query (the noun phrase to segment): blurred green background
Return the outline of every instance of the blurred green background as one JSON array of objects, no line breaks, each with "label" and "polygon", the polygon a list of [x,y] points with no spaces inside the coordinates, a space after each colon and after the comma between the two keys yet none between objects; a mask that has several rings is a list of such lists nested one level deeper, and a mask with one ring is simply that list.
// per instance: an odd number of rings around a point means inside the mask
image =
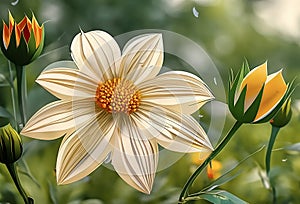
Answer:
[{"label": "blurred green background", "polygon": [[[28,111],[30,115],[55,98],[33,82],[46,66],[55,61],[71,59],[69,49],[72,39],[80,30],[86,31],[98,29],[104,30],[115,36],[135,30],[144,29],[164,29],[183,35],[202,46],[214,62],[223,79],[225,88],[227,88],[229,69],[238,70],[246,57],[252,68],[268,60],[268,72],[272,73],[282,68],[286,80],[290,81],[297,76],[299,82],[300,54],[300,2],[296,0],[175,0],[132,0],[128,1],[108,0],[20,0],[16,5],[12,5],[12,1],[2,0],[0,4],[0,17],[7,22],[9,9],[18,22],[26,13],[29,17],[33,11],[39,22],[45,22],[46,35],[45,40],[45,48],[41,57],[26,67],[27,71],[29,94]],[[123,182],[114,171],[102,166],[85,179],[75,183],[63,186],[57,186],[55,180],[55,162],[58,149],[61,140],[49,141],[41,141],[24,138],[25,150],[23,159],[18,165],[25,188],[37,203],[68,203],[77,204],[82,203],[89,204],[110,203],[114,204],[125,203],[175,203],[185,182],[196,166],[192,164],[190,155],[185,155],[172,166],[157,173],[152,193],[148,196],[138,192]],[[293,96],[293,118],[289,125],[281,130],[276,141],[272,159],[272,180],[275,184],[277,190],[279,203],[297,203],[300,199],[300,156],[299,151],[287,151],[280,149],[285,146],[300,142],[300,93],[298,87]],[[265,149],[246,162],[241,168],[242,172],[237,178],[220,187],[251,203],[271,203],[272,198],[270,192],[262,183],[260,173],[264,166]],[[230,143],[217,158],[221,162],[223,167],[221,173],[225,172],[238,162],[262,146],[267,144],[271,129],[268,123],[258,125],[246,125],[241,128]],[[9,177],[4,165],[0,165],[0,203],[22,203]],[[8,87],[0,87],[1,94],[0,106],[11,109],[10,91]],[[199,190],[211,182],[203,172],[193,187],[193,191]],[[209,103],[200,113],[205,116],[200,120],[203,126],[207,127],[210,120]],[[165,64],[179,66],[183,70],[188,69],[185,65],[166,55]],[[0,67],[1,74],[7,72],[7,62],[1,54]],[[228,113],[223,133],[226,133],[234,121]],[[196,203],[205,203],[205,201],[197,201]]]}]

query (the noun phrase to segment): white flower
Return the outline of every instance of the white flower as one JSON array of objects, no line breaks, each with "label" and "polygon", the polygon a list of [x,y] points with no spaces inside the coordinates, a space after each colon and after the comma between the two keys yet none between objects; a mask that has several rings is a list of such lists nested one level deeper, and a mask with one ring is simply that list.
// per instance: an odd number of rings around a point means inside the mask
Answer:
[{"label": "white flower", "polygon": [[58,154],[56,168],[57,180],[58,184],[67,184],[78,180],[88,175],[98,167],[110,155],[112,164],[116,171],[123,180],[136,189],[145,193],[150,193],[152,187],[158,160],[158,144],[170,150],[181,152],[211,151],[213,148],[206,134],[197,121],[189,115],[196,111],[206,102],[214,98],[202,80],[192,74],[181,71],[171,71],[157,76],[162,66],[163,60],[163,46],[161,34],[147,34],[138,36],[132,39],[125,45],[122,54],[116,41],[108,34],[102,31],[93,31],[86,33],[79,33],[74,39],[71,46],[72,57],[78,69],[59,67],[42,72],[36,81],[60,100],[51,103],[42,108],[28,121],[21,134],[33,138],[49,140],[64,136]]}]

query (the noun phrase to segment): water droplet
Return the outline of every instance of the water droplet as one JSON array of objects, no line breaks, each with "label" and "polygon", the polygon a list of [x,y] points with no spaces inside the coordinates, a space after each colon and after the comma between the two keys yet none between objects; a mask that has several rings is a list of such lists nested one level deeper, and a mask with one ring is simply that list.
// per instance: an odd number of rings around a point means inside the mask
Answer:
[{"label": "water droplet", "polygon": [[17,1],[11,2],[11,6],[12,4],[14,6],[18,4],[19,0],[15,0]]},{"label": "water droplet", "polygon": [[213,78],[215,85],[217,85],[217,81],[215,76],[214,79]]},{"label": "water droplet", "polygon": [[285,162],[289,159],[285,158],[281,160],[283,161],[281,162]]},{"label": "water droplet", "polygon": [[192,10],[193,11],[193,15],[197,18],[199,17],[199,13],[194,6]]}]

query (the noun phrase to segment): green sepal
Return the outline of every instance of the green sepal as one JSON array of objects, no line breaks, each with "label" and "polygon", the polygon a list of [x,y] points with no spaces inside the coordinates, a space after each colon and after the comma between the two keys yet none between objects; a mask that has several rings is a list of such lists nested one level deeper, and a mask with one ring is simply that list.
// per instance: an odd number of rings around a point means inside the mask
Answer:
[{"label": "green sepal", "polygon": [[232,109],[232,114],[236,119],[238,121],[243,121],[244,113],[245,100],[247,89],[247,84],[243,89],[235,105],[234,106],[233,111]]},{"label": "green sepal", "polygon": [[261,102],[264,89],[265,86],[263,85],[261,89],[253,102],[250,106],[246,111],[244,115],[243,122],[248,123],[252,123],[254,120],[258,112]]},{"label": "green sepal", "polygon": [[39,57],[43,49],[44,45],[44,38],[45,36],[44,25],[42,25],[42,36],[41,41],[33,56],[32,57],[31,61],[33,61]]},{"label": "green sepal", "polygon": [[0,128],[0,162],[6,164],[14,163],[15,162],[21,157],[23,150],[20,137],[18,133],[14,130],[10,124],[8,124],[5,126]]},{"label": "green sepal", "polygon": [[288,124],[291,119],[292,115],[291,104],[291,98],[288,98],[284,103],[281,108],[276,114],[272,120],[270,122],[272,126],[279,127],[279,128],[283,127]]}]

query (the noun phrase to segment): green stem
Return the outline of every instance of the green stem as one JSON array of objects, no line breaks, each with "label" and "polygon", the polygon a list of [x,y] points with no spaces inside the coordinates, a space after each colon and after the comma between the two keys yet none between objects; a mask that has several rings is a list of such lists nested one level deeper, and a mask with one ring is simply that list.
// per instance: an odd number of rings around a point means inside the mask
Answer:
[{"label": "green stem", "polygon": [[33,202],[32,198],[28,197],[23,188],[21,184],[15,167],[15,163],[8,163],[10,164],[6,164],[6,166],[16,186],[25,203],[26,204],[32,204]]},{"label": "green stem", "polygon": [[17,86],[18,102],[21,120],[21,128],[23,128],[26,122],[26,111],[25,113],[26,107],[26,91],[27,93],[26,77],[25,68],[22,66],[16,65]]},{"label": "green stem", "polygon": [[[266,172],[269,179],[270,181],[270,176],[269,174],[270,170],[271,156],[272,150],[277,136],[280,129],[279,127],[272,126],[271,136],[270,137],[266,154],[265,162],[266,168]],[[276,203],[276,191],[275,187],[272,186],[271,181],[270,184],[272,188],[273,199],[273,203]]]},{"label": "green stem", "polygon": [[211,160],[215,158],[226,145],[232,137],[234,134],[243,123],[238,121],[236,121],[234,125],[228,133],[217,147],[207,158],[196,170],[190,177],[184,186],[181,192],[179,199],[179,203],[183,203],[184,202],[188,192],[188,190],[198,176],[203,170],[210,162]]},{"label": "green stem", "polygon": [[14,78],[13,73],[11,67],[11,63],[9,60],[8,64],[9,72],[9,81],[11,92],[11,97],[13,112],[14,121],[15,129],[18,131],[19,130],[17,117],[16,102],[15,97],[15,93],[14,82],[13,84]]}]

